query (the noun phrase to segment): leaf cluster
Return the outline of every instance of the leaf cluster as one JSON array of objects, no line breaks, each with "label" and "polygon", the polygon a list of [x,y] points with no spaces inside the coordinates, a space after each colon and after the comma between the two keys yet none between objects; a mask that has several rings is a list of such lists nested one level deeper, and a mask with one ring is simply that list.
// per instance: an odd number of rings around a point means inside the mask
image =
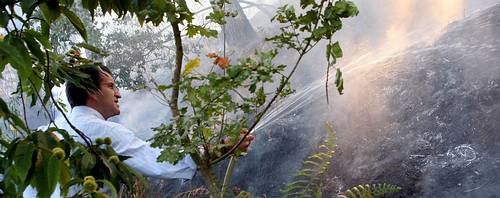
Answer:
[{"label": "leaf cluster", "polygon": [[[38,197],[49,197],[55,190],[56,184],[60,184],[63,194],[67,194],[70,186],[84,184],[83,177],[90,175],[95,176],[98,187],[92,191],[84,190],[79,192],[75,195],[89,196],[99,196],[103,194],[96,190],[105,186],[114,193],[122,183],[132,190],[137,181],[143,181],[142,176],[121,162],[127,158],[118,155],[109,145],[93,146],[83,133],[79,133],[87,145],[76,142],[66,131],[55,128],[50,128],[45,131],[33,131],[26,126],[26,119],[23,120],[11,110],[2,97],[0,101],[0,117],[11,126],[13,130],[20,131],[23,138],[8,140],[1,138],[0,161],[0,172],[4,177],[0,184],[0,189],[5,197],[19,197],[28,185],[32,185],[38,192]],[[68,81],[89,89],[96,89],[89,80],[89,76],[79,71],[82,67],[97,67],[100,63],[81,57],[80,49],[83,48],[95,53],[103,55],[100,50],[86,43],[78,44],[64,54],[60,54],[53,49],[51,41],[51,25],[63,16],[67,18],[83,39],[87,40],[86,30],[80,18],[72,11],[73,1],[0,1],[0,25],[5,31],[6,35],[0,37],[0,72],[4,70],[6,66],[11,66],[18,75],[18,85],[15,94],[31,97],[31,105],[41,104],[44,108],[48,116],[52,115],[45,106],[51,104],[60,109],[60,105],[51,95],[52,88]],[[62,134],[64,141],[59,141],[54,133]]]},{"label": "leaf cluster", "polygon": [[[272,42],[278,47],[284,47],[295,50],[301,55],[306,53],[319,42],[323,40],[327,41],[325,53],[328,65],[328,70],[335,64],[337,59],[343,56],[342,50],[338,41],[333,41],[334,34],[342,28],[342,19],[356,16],[359,12],[357,8],[353,2],[346,0],[336,0],[338,1],[328,0],[317,1],[311,0],[300,0],[300,7],[302,10],[297,11],[292,5],[286,5],[278,8],[277,13],[271,20],[276,21],[283,25],[280,28],[281,33],[266,39]],[[343,88],[343,80],[340,70],[337,70],[335,82],[338,92],[342,94]]]},{"label": "leaf cluster", "polygon": [[[325,0],[319,1],[303,0],[299,3],[304,12],[296,12],[293,7],[285,6],[279,9],[275,20],[282,23],[281,34],[268,39],[276,44],[279,48],[284,47],[296,50],[300,55],[292,71],[288,76],[281,74],[286,66],[273,64],[273,58],[277,55],[277,51],[257,52],[253,58],[245,58],[232,65],[227,57],[217,57],[213,63],[222,69],[202,74],[194,72],[195,67],[191,65],[191,70],[180,77],[183,54],[179,25],[183,26],[187,35],[191,37],[198,35],[209,37],[215,37],[218,32],[193,23],[194,14],[190,11],[185,0],[149,0],[139,1],[81,0],[82,6],[93,18],[99,8],[104,14],[114,12],[121,18],[130,13],[142,24],[151,22],[155,26],[163,22],[171,23],[176,47],[176,65],[173,85],[160,85],[156,88],[165,96],[164,91],[173,87],[171,105],[174,116],[172,124],[164,124],[154,129],[157,133],[153,145],[164,149],[159,161],[169,161],[174,163],[187,154],[192,154],[198,165],[207,171],[213,161],[217,162],[233,152],[221,152],[229,146],[222,141],[225,136],[237,141],[241,131],[249,122],[249,116],[255,115],[256,120],[250,131],[278,96],[283,96],[293,92],[288,81],[304,55],[322,40],[328,40],[326,56],[330,67],[342,54],[339,43],[332,41],[332,35],[342,27],[340,19],[356,15],[358,11],[352,2],[345,0]],[[32,96],[32,106],[38,101],[45,107],[49,101],[59,109],[58,103],[53,99],[50,92],[53,87],[68,81],[90,89],[96,89],[88,82],[88,76],[78,71],[81,67],[95,67],[101,64],[82,57],[78,48],[73,48],[66,54],[60,54],[52,48],[51,27],[58,19],[65,17],[79,33],[85,42],[89,41],[83,21],[72,10],[73,0],[12,0],[0,2],[0,26],[5,29],[6,35],[0,39],[0,72],[9,64],[15,69],[19,78],[17,94]],[[54,190],[53,184],[58,182],[63,184],[64,192],[70,186],[82,183],[85,188],[80,194],[84,196],[99,196],[93,183],[84,178],[90,175],[96,176],[95,184],[117,187],[118,183],[125,183],[129,189],[133,187],[132,183],[138,175],[119,162],[124,159],[116,155],[108,145],[93,146],[83,133],[75,130],[85,141],[87,147],[76,144],[66,133],[64,142],[51,140],[47,132],[32,132],[1,100],[0,107],[0,117],[27,134],[26,138],[9,142],[1,140],[6,152],[1,161],[4,178],[1,191],[17,195],[29,184],[34,185],[39,191],[41,197],[47,197]],[[223,19],[228,13],[221,11],[227,1],[223,0],[214,2],[214,12],[208,16],[209,20],[220,24],[224,23]],[[49,170],[49,166],[59,166],[62,172],[54,173],[49,182],[42,182]],[[268,85],[274,81],[276,77],[281,77],[278,90],[272,90]],[[79,46],[95,53],[102,53],[87,43]],[[336,83],[339,90],[342,84],[341,75],[337,75]],[[20,171],[10,166],[17,164],[25,164]],[[18,148],[22,148],[26,155],[15,155]],[[181,107],[176,106],[179,95],[182,100]],[[62,177],[69,171],[71,180]],[[268,100],[269,93],[274,93],[272,99]],[[50,144],[42,143],[45,138]],[[316,162],[311,158],[311,166]],[[43,151],[40,145],[46,146]],[[320,167],[318,173],[324,170]]]},{"label": "leaf cluster", "polygon": [[[75,141],[66,131],[55,128],[50,128],[45,131],[37,131],[30,134],[23,139],[16,139],[10,142],[2,142],[3,149],[0,153],[0,174],[4,175],[3,181],[0,182],[0,186],[5,197],[18,197],[22,195],[27,186],[31,185],[38,191],[37,197],[50,197],[59,183],[61,189],[62,195],[66,197],[71,186],[78,185],[84,186],[84,177],[91,175],[97,177],[97,183],[95,189],[90,191],[87,189],[80,189],[71,196],[85,196],[91,194],[100,194],[98,189],[105,186],[117,197],[116,191],[122,183],[131,189],[135,185],[135,181],[145,182],[141,175],[137,173],[129,167],[120,162],[128,157],[117,155],[110,145],[95,145],[89,148],[82,144]],[[59,136],[54,135],[57,133],[63,136],[64,140],[60,141]],[[113,158],[119,158],[119,161],[113,160]]]},{"label": "leaf cluster", "polygon": [[[256,52],[255,58],[246,58],[241,60],[236,64],[230,65],[224,70],[211,71],[206,74],[201,74],[189,71],[199,66],[199,58],[187,63],[184,77],[180,83],[179,87],[182,94],[182,100],[181,115],[169,125],[162,125],[154,129],[156,133],[152,146],[163,147],[164,151],[159,160],[164,161],[176,162],[186,154],[197,151],[199,147],[206,148],[208,152],[203,155],[207,159],[212,159],[220,154],[222,148],[229,146],[222,143],[222,138],[227,137],[237,140],[242,129],[246,127],[248,119],[245,115],[255,114],[266,101],[267,94],[274,91],[266,87],[266,83],[271,83],[276,75],[280,76],[284,69],[284,65],[273,65],[272,60],[278,53],[274,50],[266,52]],[[182,142],[182,134],[191,137],[191,144],[187,145]],[[164,91],[168,86],[158,86],[159,91]]]}]

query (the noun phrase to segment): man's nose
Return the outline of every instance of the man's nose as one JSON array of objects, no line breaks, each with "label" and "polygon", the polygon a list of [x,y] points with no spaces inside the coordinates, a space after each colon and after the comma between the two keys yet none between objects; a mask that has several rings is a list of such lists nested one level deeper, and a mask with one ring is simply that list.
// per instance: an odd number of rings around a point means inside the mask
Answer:
[{"label": "man's nose", "polygon": [[121,98],[121,95],[119,89],[115,89],[114,94],[116,98]]}]

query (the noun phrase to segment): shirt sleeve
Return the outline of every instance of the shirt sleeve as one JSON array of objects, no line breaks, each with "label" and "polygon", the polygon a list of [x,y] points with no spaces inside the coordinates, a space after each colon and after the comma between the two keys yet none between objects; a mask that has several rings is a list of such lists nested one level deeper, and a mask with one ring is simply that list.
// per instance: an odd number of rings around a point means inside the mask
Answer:
[{"label": "shirt sleeve", "polygon": [[197,168],[196,165],[190,156],[186,156],[175,165],[165,162],[157,162],[157,158],[160,154],[161,150],[157,148],[153,148],[146,142],[136,136],[133,132],[121,125],[117,125],[112,127],[108,134],[114,134],[110,136],[112,140],[112,146],[119,155],[132,157],[124,161],[124,163],[130,166],[145,176],[163,179],[181,178],[186,179],[191,179],[195,173]]}]

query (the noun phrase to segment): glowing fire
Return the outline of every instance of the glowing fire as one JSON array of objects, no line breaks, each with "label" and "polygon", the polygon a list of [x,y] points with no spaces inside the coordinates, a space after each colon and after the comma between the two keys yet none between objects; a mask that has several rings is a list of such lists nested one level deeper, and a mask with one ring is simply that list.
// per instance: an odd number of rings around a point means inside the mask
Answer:
[{"label": "glowing fire", "polygon": [[463,16],[464,0],[396,0],[387,2],[388,7],[390,24],[386,32],[384,42],[383,48],[388,54],[406,48],[410,44],[409,42],[416,38],[411,38],[412,33],[419,32],[424,36],[431,38],[437,36],[437,33],[449,23],[462,17]]},{"label": "glowing fire", "polygon": [[464,4],[464,0],[439,0],[437,1],[433,1],[433,3],[431,7],[432,16],[436,23],[441,27],[445,26],[449,23],[453,21],[458,19],[463,16]]},{"label": "glowing fire", "polygon": [[414,13],[415,1],[409,0],[397,0],[392,3],[390,8],[394,12],[389,14],[391,20],[390,25],[387,30],[385,36],[384,49],[389,50],[389,49],[398,50],[403,47],[407,46],[408,42],[407,34],[409,30],[408,31],[408,26],[414,15]]}]

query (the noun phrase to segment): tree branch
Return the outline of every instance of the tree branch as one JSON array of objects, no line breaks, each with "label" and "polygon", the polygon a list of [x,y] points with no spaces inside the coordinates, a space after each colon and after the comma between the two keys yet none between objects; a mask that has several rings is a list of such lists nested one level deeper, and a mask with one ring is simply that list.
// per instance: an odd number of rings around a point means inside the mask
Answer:
[{"label": "tree branch", "polygon": [[172,22],[171,25],[174,34],[174,38],[176,49],[176,62],[174,73],[172,79],[172,84],[173,86],[171,98],[169,103],[172,113],[173,117],[179,117],[180,115],[179,109],[178,106],[179,88],[179,84],[181,75],[182,61],[183,57],[183,50],[181,37],[181,33],[179,29],[179,26],[177,22]]}]

